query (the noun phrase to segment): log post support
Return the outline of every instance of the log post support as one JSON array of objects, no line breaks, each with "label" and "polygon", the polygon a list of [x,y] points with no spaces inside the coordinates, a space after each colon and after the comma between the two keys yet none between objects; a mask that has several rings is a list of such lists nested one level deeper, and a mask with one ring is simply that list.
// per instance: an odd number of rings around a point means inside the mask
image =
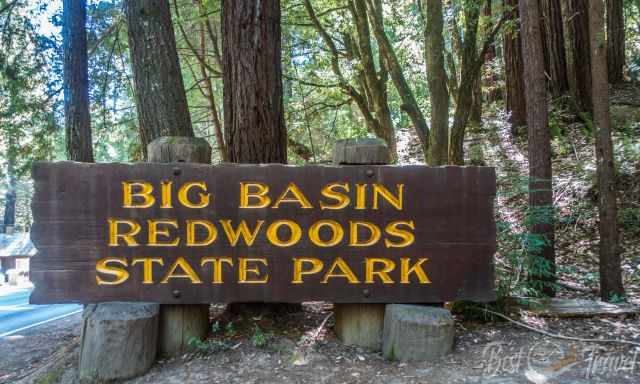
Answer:
[{"label": "log post support", "polygon": [[[178,355],[189,349],[188,341],[193,338],[204,339],[209,331],[209,304],[191,304],[189,305],[160,305],[160,313],[158,351],[161,356],[173,356]],[[178,162],[211,164],[211,147],[204,138],[167,136],[156,139],[147,145],[148,161],[163,163]]]},{"label": "log post support", "polygon": [[[347,345],[356,345],[375,350],[380,350],[382,345],[382,337],[384,322],[385,304],[334,304],[335,331],[339,339]],[[333,157],[333,165],[358,165],[389,164],[389,149],[383,140],[366,138],[364,139],[349,139],[337,141],[334,148]]]},{"label": "log post support", "polygon": [[86,305],[83,314],[80,351],[79,355],[78,376],[80,383],[90,383],[115,381],[132,378],[144,374],[152,365],[156,357],[157,347],[159,311],[158,304],[137,302],[109,302]]}]

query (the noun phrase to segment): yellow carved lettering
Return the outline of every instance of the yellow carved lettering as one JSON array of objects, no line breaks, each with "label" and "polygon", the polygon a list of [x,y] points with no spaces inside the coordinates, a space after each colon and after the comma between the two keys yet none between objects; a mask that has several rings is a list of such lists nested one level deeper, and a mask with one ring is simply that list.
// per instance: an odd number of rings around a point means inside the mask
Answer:
[{"label": "yellow carved lettering", "polygon": [[[267,232],[267,238],[273,245],[281,247],[288,247],[293,245],[297,243],[300,239],[302,235],[302,231],[299,225],[293,221],[289,220],[278,220],[269,225]],[[288,227],[290,231],[290,235],[289,239],[282,241],[278,236],[278,229],[283,226]]]},{"label": "yellow carved lettering", "polygon": [[409,277],[413,272],[417,276],[419,283],[424,284],[430,284],[431,282],[422,268],[423,263],[429,259],[425,258],[419,258],[413,266],[410,265],[410,258],[401,258],[401,284],[408,284],[410,281]]},{"label": "yellow carved lettering", "polygon": [[[241,181],[240,186],[240,208],[263,208],[268,207],[271,201],[267,195],[269,191],[269,187],[266,184],[255,182],[246,183]],[[257,200],[257,202],[253,204],[249,201],[252,199]]]},{"label": "yellow carved lettering", "polygon": [[[323,263],[321,260],[314,258],[294,258],[293,261],[294,262],[293,269],[293,275],[292,284],[302,284],[302,275],[308,275],[315,274],[321,271],[323,267]],[[311,268],[303,271],[303,264],[310,264]]]},{"label": "yellow carved lettering", "polygon": [[[114,247],[120,246],[118,240],[120,238],[125,242],[127,246],[134,247],[139,245],[136,241],[134,237],[140,232],[141,226],[136,222],[132,220],[124,220],[108,219],[109,227],[109,246]],[[125,233],[119,233],[119,224],[129,225],[129,231]]]},{"label": "yellow carved lettering", "polygon": [[[124,258],[111,257],[109,258],[104,258],[99,260],[96,265],[96,283],[99,285],[118,285],[123,283],[129,278],[129,274],[127,270],[113,266],[108,265],[111,264],[118,264],[122,266],[127,267],[127,260]],[[114,277],[114,279],[110,281],[103,280],[98,274],[108,275]]]},{"label": "yellow carved lettering", "polygon": [[[238,283],[255,284],[267,283],[269,275],[265,274],[261,279],[261,273],[260,268],[256,266],[252,267],[248,267],[248,263],[261,263],[266,267],[268,264],[266,258],[239,258],[239,274]],[[247,277],[248,272],[249,273],[256,275],[255,280],[249,280]]]},{"label": "yellow carved lettering", "polygon": [[231,246],[236,246],[240,237],[243,238],[247,246],[251,246],[255,240],[256,237],[260,229],[264,222],[264,220],[258,220],[254,229],[253,232],[250,231],[245,221],[243,219],[235,230],[231,224],[231,220],[220,220],[220,222]]}]

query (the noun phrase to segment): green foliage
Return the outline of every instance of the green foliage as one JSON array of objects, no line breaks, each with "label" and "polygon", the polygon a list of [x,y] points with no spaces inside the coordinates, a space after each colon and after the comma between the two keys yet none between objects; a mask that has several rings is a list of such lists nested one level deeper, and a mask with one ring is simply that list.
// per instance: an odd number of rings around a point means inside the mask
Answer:
[{"label": "green foliage", "polygon": [[30,223],[29,197],[31,184],[29,178],[32,161],[55,159],[55,151],[61,132],[58,121],[60,103],[57,97],[61,79],[58,65],[59,64],[56,37],[40,34],[38,20],[47,10],[47,4],[42,1],[19,0],[10,2],[0,1],[0,9],[4,10],[0,15],[0,154],[0,176],[2,180],[0,184],[0,201],[4,203],[5,191],[16,191],[18,208],[27,207],[26,211],[21,209],[17,211],[16,224],[18,230],[26,230]]},{"label": "green foliage", "polygon": [[599,283],[599,273],[597,272],[589,272],[579,277],[579,282],[587,286],[596,285]]},{"label": "green foliage", "polygon": [[549,128],[551,133],[551,137],[552,139],[556,139],[561,137],[563,133],[562,130],[563,125],[560,116],[552,111],[549,115]]},{"label": "green foliage", "polygon": [[198,353],[204,355],[217,353],[225,351],[231,348],[230,344],[224,341],[215,339],[207,339],[203,341],[196,337],[191,337],[188,341],[188,346]]},{"label": "green foliage", "polygon": [[450,308],[449,308],[452,313],[459,316],[466,321],[476,321],[491,322],[502,321],[505,320],[486,311],[487,310],[500,313],[506,312],[508,304],[508,297],[499,297],[498,300],[490,303],[480,304],[468,301],[457,301],[451,304]]},{"label": "green foliage", "polygon": [[62,367],[58,367],[37,378],[34,383],[37,384],[50,384],[59,383],[60,380],[65,372],[65,369]]},{"label": "green foliage", "polygon": [[[541,280],[552,275],[552,270],[549,261],[540,256],[542,250],[549,245],[549,240],[544,235],[530,232],[530,228],[537,225],[553,224],[556,220],[555,207],[547,206],[532,207],[522,207],[523,224],[502,219],[499,214],[496,219],[497,237],[498,246],[497,253],[498,262],[496,266],[497,284],[497,292],[499,299],[515,296],[538,296],[550,283]],[[498,192],[498,198],[513,198],[517,196],[527,195],[529,191],[529,179],[518,176],[509,176],[499,181],[500,188]],[[543,279],[531,279],[534,275]],[[552,285],[552,289],[557,288]]]},{"label": "green foliage", "polygon": [[258,325],[256,324],[254,327],[254,331],[252,336],[251,339],[253,345],[260,348],[265,346],[267,343],[267,338],[266,336]]},{"label": "green foliage", "polygon": [[236,331],[233,322],[229,321],[225,326],[225,335],[228,337],[232,337],[236,335]]},{"label": "green foliage", "polygon": [[616,304],[622,304],[626,302],[626,298],[624,295],[616,294],[618,293],[613,293],[610,297],[608,301],[609,303]]},{"label": "green foliage", "polygon": [[640,207],[628,207],[618,210],[618,220],[623,230],[627,232],[631,236],[640,236]]},{"label": "green foliage", "polygon": [[211,332],[214,334],[218,333],[221,329],[219,321],[215,321],[211,326]]}]

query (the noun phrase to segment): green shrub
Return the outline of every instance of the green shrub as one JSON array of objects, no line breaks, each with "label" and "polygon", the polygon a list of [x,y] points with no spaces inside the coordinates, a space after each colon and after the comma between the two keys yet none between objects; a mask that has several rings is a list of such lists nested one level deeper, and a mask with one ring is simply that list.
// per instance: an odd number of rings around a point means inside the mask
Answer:
[{"label": "green shrub", "polygon": [[618,213],[618,222],[623,230],[627,232],[632,235],[640,235],[640,207],[621,208]]}]

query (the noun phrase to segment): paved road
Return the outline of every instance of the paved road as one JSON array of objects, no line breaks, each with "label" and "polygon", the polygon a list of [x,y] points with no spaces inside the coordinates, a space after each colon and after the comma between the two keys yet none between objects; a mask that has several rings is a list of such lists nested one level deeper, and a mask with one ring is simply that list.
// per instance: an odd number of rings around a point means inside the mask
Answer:
[{"label": "paved road", "polygon": [[30,305],[28,302],[32,288],[11,289],[10,291],[0,289],[0,338],[13,334],[53,321],[57,320],[78,312],[82,311],[82,306],[74,304],[54,305]]}]

